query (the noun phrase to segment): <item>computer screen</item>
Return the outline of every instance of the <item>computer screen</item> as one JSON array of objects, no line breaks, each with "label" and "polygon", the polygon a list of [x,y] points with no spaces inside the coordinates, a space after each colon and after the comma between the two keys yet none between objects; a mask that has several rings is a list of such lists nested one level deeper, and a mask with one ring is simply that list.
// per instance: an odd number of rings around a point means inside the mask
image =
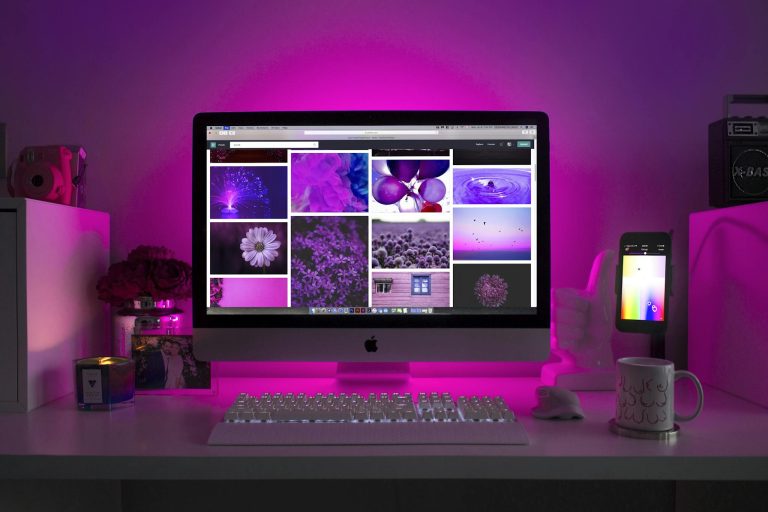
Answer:
[{"label": "computer screen", "polygon": [[194,323],[196,328],[408,328],[412,327],[497,328],[549,328],[549,241],[548,130],[545,115],[537,113],[315,112],[309,113],[201,114],[196,117],[194,139]]}]

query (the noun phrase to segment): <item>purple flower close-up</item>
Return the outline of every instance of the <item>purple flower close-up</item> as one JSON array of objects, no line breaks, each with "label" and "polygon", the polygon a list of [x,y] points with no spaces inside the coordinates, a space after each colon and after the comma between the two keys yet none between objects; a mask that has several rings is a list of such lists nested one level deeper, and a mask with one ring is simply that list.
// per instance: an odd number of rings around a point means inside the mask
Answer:
[{"label": "purple flower close-up", "polygon": [[278,256],[277,249],[281,247],[281,242],[276,240],[277,236],[273,231],[263,227],[256,227],[248,230],[240,245],[240,249],[243,251],[242,256],[251,266],[258,267],[269,267],[271,262]]},{"label": "purple flower close-up", "polygon": [[367,306],[368,296],[367,219],[363,217],[295,217],[292,226],[291,265],[291,305],[295,307],[356,306]]},{"label": "purple flower close-up", "polygon": [[476,297],[482,306],[496,308],[500,307],[506,302],[508,294],[508,284],[503,278],[495,274],[483,274],[477,281],[474,288],[474,292]]},{"label": "purple flower close-up", "polygon": [[210,274],[229,274],[234,275],[259,274],[286,275],[288,270],[288,255],[287,222],[211,222],[210,227]]}]

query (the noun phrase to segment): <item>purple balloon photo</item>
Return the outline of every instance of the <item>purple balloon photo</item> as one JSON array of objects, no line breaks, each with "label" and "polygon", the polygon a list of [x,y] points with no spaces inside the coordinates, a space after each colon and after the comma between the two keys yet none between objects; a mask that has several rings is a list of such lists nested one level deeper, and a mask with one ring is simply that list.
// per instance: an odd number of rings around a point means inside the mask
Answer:
[{"label": "purple balloon photo", "polygon": [[381,176],[374,181],[372,189],[373,196],[379,203],[387,205],[396,203],[405,196],[408,192],[406,185],[396,178],[391,176]]},{"label": "purple balloon photo", "polygon": [[417,179],[422,180],[430,178],[436,178],[446,173],[450,165],[449,161],[445,160],[425,160],[420,162]]},{"label": "purple balloon photo", "polygon": [[441,180],[431,178],[422,182],[418,190],[421,196],[426,200],[433,203],[437,203],[444,198],[446,191],[446,186]]},{"label": "purple balloon photo", "polygon": [[387,164],[390,171],[393,176],[406,183],[410,182],[419,170],[420,161],[416,160],[388,160]]},{"label": "purple balloon photo", "polygon": [[440,178],[450,169],[450,161],[446,159],[436,160],[426,160],[376,159],[372,161],[373,181],[371,188],[371,194],[376,203],[393,208],[381,211],[389,212],[440,212],[451,203],[440,204],[441,201],[445,201],[448,187],[445,182],[445,178]]}]

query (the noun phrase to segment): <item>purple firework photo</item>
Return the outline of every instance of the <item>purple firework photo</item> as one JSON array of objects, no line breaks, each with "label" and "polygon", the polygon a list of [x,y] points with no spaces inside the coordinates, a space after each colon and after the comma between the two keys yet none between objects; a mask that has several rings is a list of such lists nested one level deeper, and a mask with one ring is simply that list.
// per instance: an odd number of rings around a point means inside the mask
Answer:
[{"label": "purple firework photo", "polygon": [[450,161],[441,159],[416,160],[412,159],[377,159],[372,162],[372,198],[371,211],[381,213],[448,212],[451,204],[450,184],[451,174],[447,172],[450,167]]},{"label": "purple firework photo", "polygon": [[436,222],[430,221],[425,216],[414,222],[390,222],[379,219],[372,219],[372,238],[371,242],[372,256],[372,268],[415,268],[423,269],[428,268],[449,268],[450,262],[449,235],[449,222],[440,221]]},{"label": "purple firework photo", "polygon": [[287,166],[262,166],[256,167],[240,166],[238,167],[211,167],[210,176],[210,218],[217,219],[254,219],[287,218]]},{"label": "purple firework photo", "polygon": [[358,306],[368,306],[367,218],[358,216],[348,217],[293,217],[291,229],[292,233],[291,260],[291,306],[298,307]]},{"label": "purple firework photo", "polygon": [[291,211],[296,213],[305,212],[368,212],[368,153],[291,153]]}]

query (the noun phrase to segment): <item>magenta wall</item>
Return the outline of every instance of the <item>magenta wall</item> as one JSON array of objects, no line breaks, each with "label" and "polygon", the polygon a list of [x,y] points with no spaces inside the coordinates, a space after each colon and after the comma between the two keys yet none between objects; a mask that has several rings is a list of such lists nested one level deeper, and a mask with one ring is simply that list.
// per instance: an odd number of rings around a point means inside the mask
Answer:
[{"label": "magenta wall", "polygon": [[686,329],[687,213],[706,207],[706,124],[720,117],[722,96],[731,92],[768,92],[765,32],[768,3],[761,1],[574,2],[566,0],[551,2],[420,2],[392,0],[385,3],[263,1],[180,7],[177,3],[135,1],[117,8],[110,2],[7,2],[0,14],[0,118],[9,124],[9,150],[13,155],[26,144],[81,143],[89,150],[89,204],[112,214],[113,259],[120,259],[138,243],[163,243],[187,259],[190,252],[190,138],[192,115],[203,110],[356,109],[538,109],[551,115],[554,286],[584,286],[593,256],[602,248],[614,248],[622,230],[674,230],[677,280],[674,286],[670,340],[675,359],[684,360]]}]

